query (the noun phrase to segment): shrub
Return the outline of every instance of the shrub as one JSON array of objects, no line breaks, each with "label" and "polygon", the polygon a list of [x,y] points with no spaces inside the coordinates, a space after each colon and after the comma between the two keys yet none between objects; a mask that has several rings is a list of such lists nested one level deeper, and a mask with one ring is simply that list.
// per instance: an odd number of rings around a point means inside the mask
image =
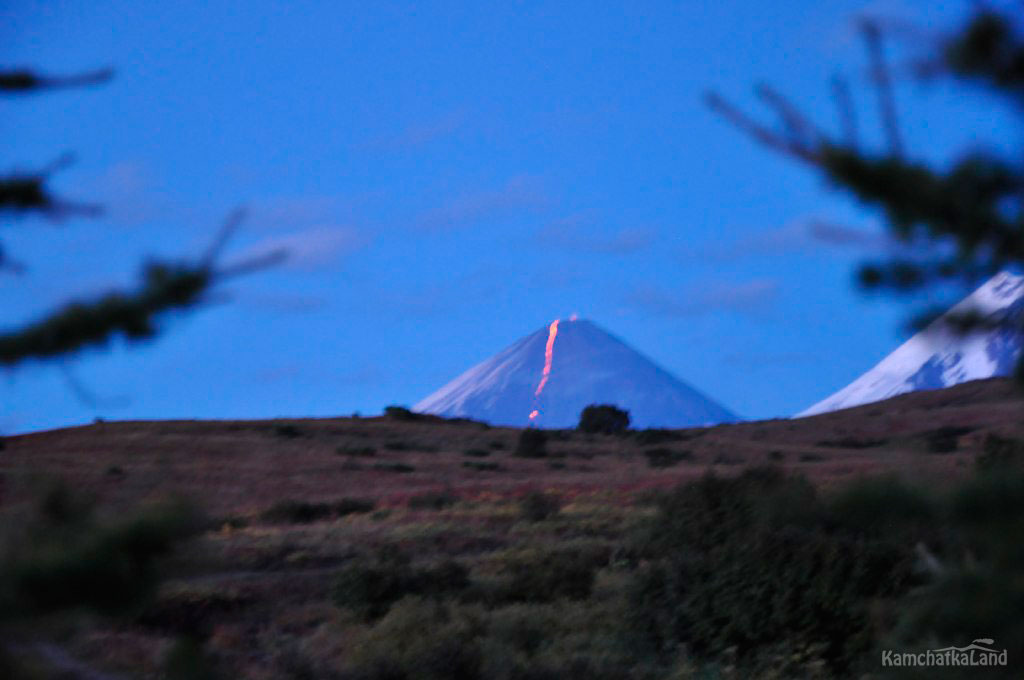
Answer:
[{"label": "shrub", "polygon": [[990,433],[985,438],[983,445],[983,451],[975,460],[976,470],[983,471],[1019,468],[1024,464],[1024,443],[1018,440],[1001,437]]},{"label": "shrub", "polygon": [[958,488],[952,497],[951,504],[952,515],[958,521],[974,529],[980,528],[999,529],[1010,523],[1019,522],[1024,515],[1024,472],[995,469],[981,472]]},{"label": "shrub", "polygon": [[532,428],[525,428],[520,434],[514,454],[516,457],[533,458],[542,458],[547,456],[547,452],[546,447],[547,437],[543,430]]},{"label": "shrub", "polygon": [[140,612],[135,621],[148,629],[157,631],[164,635],[185,636],[198,639],[208,638],[218,623],[225,618],[234,615],[252,602],[252,594],[243,594],[238,591],[218,585],[206,588],[198,587],[179,587],[160,594],[155,601]]},{"label": "shrub", "polygon": [[485,449],[475,448],[471,448],[464,451],[464,455],[470,457],[487,457],[491,455],[489,451]]},{"label": "shrub", "polygon": [[418,509],[441,510],[452,506],[458,501],[458,497],[454,495],[451,491],[434,491],[425,493],[410,497],[408,503],[409,507],[413,509]]},{"label": "shrub", "polygon": [[549,602],[559,599],[582,600],[590,596],[596,572],[606,561],[602,557],[582,550],[562,549],[529,553],[509,559],[504,566],[503,572],[509,579],[506,584],[506,600],[512,602]]},{"label": "shrub", "polygon": [[633,436],[638,444],[643,446],[660,444],[677,441],[682,441],[686,439],[680,432],[662,428],[648,428],[646,429],[637,431]]},{"label": "shrub", "polygon": [[415,573],[410,567],[407,559],[395,559],[381,558],[374,564],[357,563],[349,565],[341,570],[337,576],[333,590],[333,598],[337,605],[350,608],[367,621],[383,616],[392,604],[406,595],[415,591]]},{"label": "shrub", "polygon": [[436,446],[429,445],[412,442],[399,441],[389,441],[384,444],[384,448],[393,451],[417,451],[433,453],[439,451]]},{"label": "shrub", "polygon": [[480,639],[486,628],[485,623],[477,612],[416,597],[409,597],[396,605],[371,628],[356,632],[344,678],[352,680],[483,680],[484,656],[480,646]]},{"label": "shrub", "polygon": [[287,424],[279,424],[274,427],[274,434],[279,437],[289,439],[294,439],[302,436],[302,432],[297,425],[285,423]]},{"label": "shrub", "polygon": [[265,522],[275,524],[298,524],[311,523],[329,517],[333,512],[331,506],[326,503],[312,503],[290,499],[276,502],[272,506],[261,513],[260,518]]},{"label": "shrub", "polygon": [[896,528],[924,524],[934,519],[936,513],[929,498],[921,491],[907,485],[895,476],[860,479],[842,487],[830,501],[829,505],[834,521],[857,532],[893,534]]},{"label": "shrub", "polygon": [[384,415],[389,418],[401,421],[412,421],[438,423],[453,422],[465,422],[469,423],[476,422],[463,418],[446,419],[440,416],[424,413],[417,413],[404,406],[394,405],[384,407]]},{"label": "shrub", "polygon": [[552,495],[537,491],[534,491],[527,494],[519,502],[521,518],[531,522],[536,522],[541,521],[553,516],[559,512],[560,508],[560,502],[558,498]]},{"label": "shrub", "polygon": [[817,453],[809,452],[800,454],[798,458],[799,462],[806,463],[814,463],[821,462],[825,460],[825,456]]},{"label": "shrub", "polygon": [[854,535],[831,524],[812,486],[800,477],[788,477],[776,468],[753,468],[732,479],[711,475],[679,487],[662,500],[639,551],[647,562],[631,580],[627,623],[637,645],[667,659],[679,653],[683,644],[699,659],[714,660],[737,654],[741,664],[755,663],[759,655],[772,656],[782,642],[788,650],[813,648],[816,644],[832,675],[841,674],[870,647],[874,625],[869,610],[872,599],[900,594],[908,588],[911,562],[910,547],[905,543]]},{"label": "shrub", "polygon": [[840,674],[871,646],[872,624],[869,607],[872,598],[900,593],[908,582],[910,559],[899,546],[832,535],[820,528],[785,527],[774,532],[745,533],[708,552],[677,555],[640,570],[631,593],[633,621],[655,650],[670,653],[682,642],[700,657],[719,658],[732,649],[749,658],[781,642],[797,649],[824,642],[823,657],[830,663],[833,674]]},{"label": "shrub", "polygon": [[410,421],[421,419],[421,415],[413,412],[409,409],[407,407],[395,405],[391,405],[384,408],[384,415],[395,420]]},{"label": "shrub", "polygon": [[203,648],[200,642],[189,636],[184,636],[177,639],[166,652],[163,661],[163,672],[160,676],[169,680],[216,680],[219,676],[214,669],[213,661]]},{"label": "shrub", "polygon": [[489,447],[494,450],[504,450],[506,447],[505,443],[499,440],[494,440],[489,443]]},{"label": "shrub", "polygon": [[415,467],[408,464],[397,462],[378,462],[373,465],[374,469],[383,471],[399,473],[409,473],[415,471]]},{"label": "shrub", "polygon": [[645,450],[643,453],[647,460],[649,466],[655,468],[663,468],[673,466],[684,460],[691,460],[693,456],[691,451],[687,450],[675,450],[660,447]]},{"label": "shrub", "polygon": [[419,595],[434,597],[443,597],[464,590],[470,585],[469,570],[459,562],[450,559],[446,559],[436,565],[420,569],[416,576],[416,591]]},{"label": "shrub", "polygon": [[464,461],[462,464],[463,467],[477,471],[498,471],[502,469],[498,462],[486,461]]},{"label": "shrub", "polygon": [[929,453],[940,454],[950,453],[957,450],[959,438],[977,429],[972,427],[952,426],[944,426],[925,433],[925,442]]},{"label": "shrub", "polygon": [[872,448],[882,446],[887,443],[887,439],[861,439],[851,436],[846,436],[841,438],[828,440],[823,440],[816,442],[815,446],[835,448],[860,449]]},{"label": "shrub", "polygon": [[371,446],[354,447],[352,446],[339,446],[336,450],[336,454],[351,457],[374,457],[377,452],[376,448]]},{"label": "shrub", "polygon": [[340,517],[350,514],[362,514],[372,512],[375,508],[376,504],[373,500],[352,498],[344,498],[333,503],[332,508],[335,514]]},{"label": "shrub", "polygon": [[393,603],[408,595],[418,595],[436,598],[445,597],[468,587],[470,583],[467,568],[457,562],[448,560],[435,565],[414,570],[408,557],[402,553],[381,552],[373,563],[356,563],[348,566],[339,573],[334,585],[333,594],[335,603],[352,609],[365,619],[370,620],[383,616]]},{"label": "shrub", "polygon": [[344,498],[332,503],[323,502],[313,503],[289,499],[280,501],[261,513],[260,517],[262,521],[273,524],[301,524],[310,523],[332,517],[338,517],[356,513],[368,513],[374,509],[375,503],[369,500],[350,498]]},{"label": "shrub", "polygon": [[[965,645],[980,635],[975,631],[984,630],[984,636],[995,641],[994,648],[1009,650],[1010,661],[1007,666],[985,668],[984,678],[1009,680],[1019,678],[1021,673],[1012,660],[1016,650],[1024,649],[1024,621],[1020,614],[1024,605],[1024,588],[1019,571],[980,572],[975,569],[954,569],[920,590],[899,609],[894,632],[885,642],[898,648],[918,650],[934,648],[936,640],[963,640]],[[963,668],[943,675],[936,673],[918,677],[979,678],[983,675],[976,669]]]},{"label": "shrub", "polygon": [[584,408],[580,416],[578,429],[584,432],[593,433],[613,434],[623,432],[628,429],[630,422],[629,412],[613,405],[603,404],[601,405],[590,405]]}]

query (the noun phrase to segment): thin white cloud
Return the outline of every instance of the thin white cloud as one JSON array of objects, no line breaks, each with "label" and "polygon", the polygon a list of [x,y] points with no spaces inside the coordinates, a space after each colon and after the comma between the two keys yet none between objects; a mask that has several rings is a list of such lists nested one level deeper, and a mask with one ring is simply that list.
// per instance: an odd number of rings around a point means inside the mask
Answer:
[{"label": "thin white cloud", "polygon": [[256,242],[230,258],[232,262],[243,262],[265,258],[277,252],[285,252],[284,266],[288,268],[309,271],[335,265],[338,260],[368,245],[368,241],[356,230],[350,227],[322,226],[285,234],[272,236]]},{"label": "thin white cloud", "polygon": [[908,247],[897,241],[875,225],[862,228],[848,226],[828,219],[817,217],[806,217],[772,228],[753,231],[729,242],[686,248],[681,252],[685,259],[728,261],[768,255],[772,256],[795,253],[810,254],[839,249],[858,250],[865,254],[886,255],[898,255]]},{"label": "thin white cloud", "polygon": [[440,232],[475,226],[482,223],[502,221],[521,215],[535,213],[549,206],[550,200],[535,179],[523,176],[513,178],[497,189],[485,190],[464,194],[449,201],[439,208],[424,214],[415,222],[417,227],[426,232]]},{"label": "thin white cloud", "polygon": [[359,146],[369,151],[395,152],[403,152],[417,149],[450,136],[454,134],[464,127],[468,116],[464,111],[455,111],[435,119],[412,124],[396,133],[377,137]]},{"label": "thin white cloud", "polygon": [[537,232],[537,238],[542,245],[566,249],[584,253],[625,255],[645,250],[654,243],[657,235],[654,229],[639,227],[622,228],[610,234],[600,233],[593,221],[580,213],[550,223]]},{"label": "thin white cloud", "polygon": [[104,222],[123,227],[136,227],[170,215],[189,221],[195,218],[193,207],[176,202],[160,189],[161,181],[151,166],[139,160],[120,160],[98,172],[87,176],[66,191],[68,199],[96,203],[102,207]]},{"label": "thin white cloud", "polygon": [[672,291],[650,285],[639,286],[627,295],[625,302],[629,307],[660,316],[673,317],[692,317],[712,313],[726,311],[737,313],[761,315],[769,305],[777,299],[780,291],[780,282],[775,279],[763,278],[740,282],[711,281],[700,286],[678,291]]},{"label": "thin white cloud", "polygon": [[247,205],[247,217],[242,229],[257,231],[293,231],[299,228],[325,224],[336,223],[350,217],[348,210],[340,197],[332,195],[283,196],[256,200]]}]

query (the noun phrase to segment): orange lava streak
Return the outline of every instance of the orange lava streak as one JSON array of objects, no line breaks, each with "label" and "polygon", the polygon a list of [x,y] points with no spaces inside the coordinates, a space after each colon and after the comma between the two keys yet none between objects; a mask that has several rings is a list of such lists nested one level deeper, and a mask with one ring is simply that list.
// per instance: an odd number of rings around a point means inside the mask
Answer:
[{"label": "orange lava streak", "polygon": [[533,420],[539,416],[539,412],[536,408],[529,414],[529,420]]},{"label": "orange lava streak", "polygon": [[545,362],[541,380],[535,392],[535,397],[540,395],[549,378],[552,365],[554,343],[558,332],[559,319],[555,319],[549,326],[549,334],[545,349]]}]

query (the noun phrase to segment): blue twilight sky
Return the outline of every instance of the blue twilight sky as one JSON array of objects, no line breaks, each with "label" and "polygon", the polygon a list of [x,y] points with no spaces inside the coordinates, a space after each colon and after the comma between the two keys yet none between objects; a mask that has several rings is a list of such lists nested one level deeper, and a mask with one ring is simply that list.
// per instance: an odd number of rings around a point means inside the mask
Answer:
[{"label": "blue twilight sky", "polygon": [[[746,417],[788,416],[842,387],[890,351],[904,337],[908,305],[865,297],[850,285],[855,263],[886,249],[877,217],[856,207],[804,168],[759,147],[704,108],[700,96],[711,87],[761,114],[752,85],[768,80],[830,130],[837,127],[828,83],[837,70],[850,76],[866,140],[878,142],[877,116],[853,19],[863,10],[914,23],[924,36],[951,27],[968,9],[967,2],[829,0],[678,2],[132,2],[13,2],[0,4],[0,66],[30,66],[58,74],[112,65],[118,76],[107,86],[0,100],[1,169],[34,169],[73,149],[79,161],[53,180],[60,195],[103,202],[105,217],[54,224],[34,217],[3,223],[3,246],[30,269],[21,277],[0,271],[0,328],[12,328],[65,301],[130,284],[146,256],[198,256],[231,209],[246,204],[250,216],[224,255],[228,263],[284,245],[293,255],[287,265],[228,282],[207,308],[167,322],[168,332],[149,345],[88,352],[66,364],[25,365],[1,376],[0,431],[25,431],[109,418],[254,417],[377,413],[386,403],[412,404],[473,364],[558,317],[588,317],[721,403]],[[984,95],[907,81],[897,94],[908,147],[935,161],[990,139],[1019,143],[1010,115],[996,115]],[[91,404],[70,383],[95,393]]]}]

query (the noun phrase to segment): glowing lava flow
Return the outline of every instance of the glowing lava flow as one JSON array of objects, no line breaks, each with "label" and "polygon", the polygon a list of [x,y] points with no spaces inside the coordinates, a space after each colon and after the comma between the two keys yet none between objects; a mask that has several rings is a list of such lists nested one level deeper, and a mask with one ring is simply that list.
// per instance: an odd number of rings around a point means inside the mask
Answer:
[{"label": "glowing lava flow", "polygon": [[[549,333],[545,349],[545,361],[541,379],[535,391],[535,398],[540,396],[550,376],[553,357],[553,350],[554,344],[558,331],[559,320],[555,319],[549,326]],[[528,417],[532,421],[540,415],[538,409],[534,409]]]},{"label": "glowing lava flow", "polygon": [[540,395],[549,378],[552,365],[554,343],[558,332],[558,328],[559,320],[555,319],[549,326],[549,334],[545,349],[545,362],[541,380],[535,392],[535,397]]}]

